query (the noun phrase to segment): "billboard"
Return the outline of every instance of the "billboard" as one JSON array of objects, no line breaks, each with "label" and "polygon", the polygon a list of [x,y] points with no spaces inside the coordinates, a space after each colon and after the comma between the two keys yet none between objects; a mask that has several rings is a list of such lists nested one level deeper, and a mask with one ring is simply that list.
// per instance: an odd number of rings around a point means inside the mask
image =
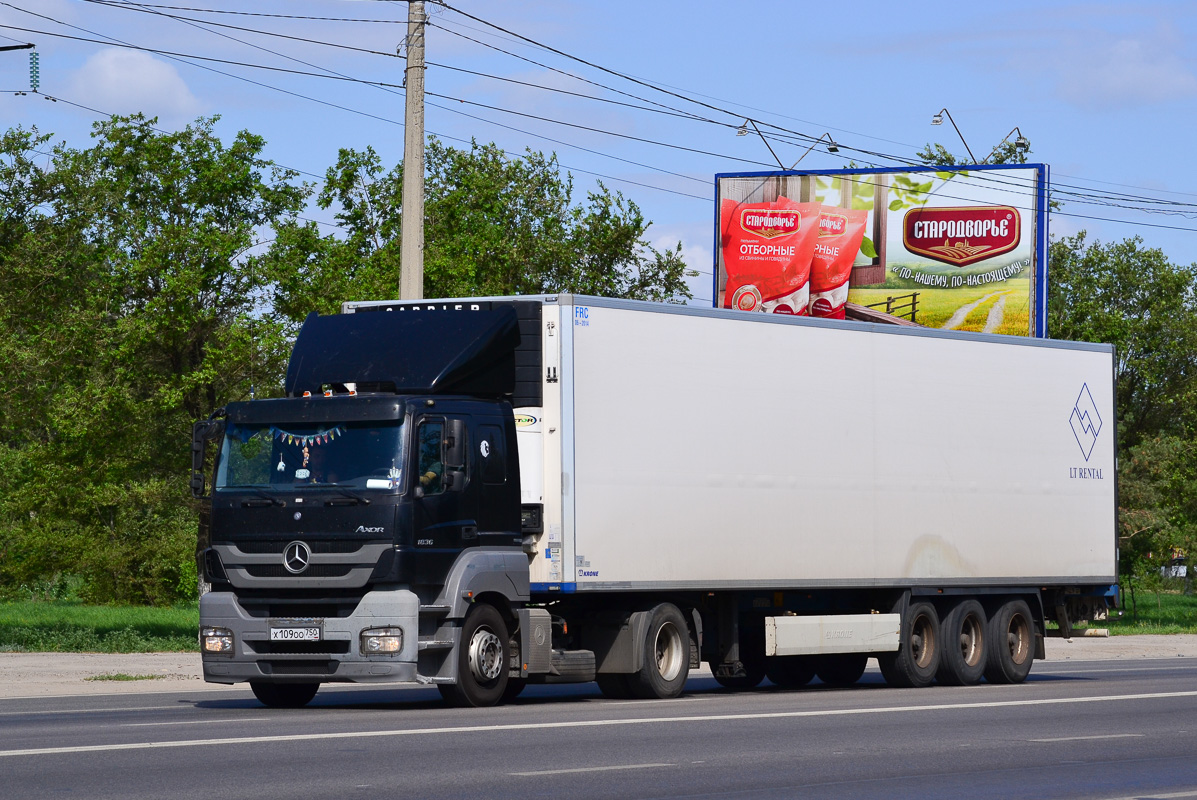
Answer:
[{"label": "billboard", "polygon": [[1043,165],[971,165],[950,167],[737,173],[716,175],[714,305],[748,311],[817,316],[967,331],[1041,337],[1046,334],[1047,166]]}]

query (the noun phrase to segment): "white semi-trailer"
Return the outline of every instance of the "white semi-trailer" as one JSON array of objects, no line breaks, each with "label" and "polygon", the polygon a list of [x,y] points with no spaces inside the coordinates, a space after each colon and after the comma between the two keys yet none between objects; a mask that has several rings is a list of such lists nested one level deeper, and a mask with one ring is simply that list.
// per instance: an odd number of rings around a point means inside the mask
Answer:
[{"label": "white semi-trailer", "polygon": [[287,398],[232,404],[196,428],[194,489],[205,494],[204,442],[219,441],[210,505],[201,527],[200,564],[211,590],[200,598],[204,678],[225,683],[247,681],[267,705],[303,705],[323,682],[415,681],[434,684],[454,703],[486,706],[514,696],[526,683],[596,681],[607,696],[670,697],[681,692],[689,670],[705,660],[725,687],[752,687],[766,677],[783,686],[854,683],[874,656],[889,684],[1021,682],[1042,652],[1046,625],[1102,617],[1116,577],[1116,471],[1112,347],[1104,346],[564,296],[345,304],[340,315],[309,317],[297,339],[287,377]]}]

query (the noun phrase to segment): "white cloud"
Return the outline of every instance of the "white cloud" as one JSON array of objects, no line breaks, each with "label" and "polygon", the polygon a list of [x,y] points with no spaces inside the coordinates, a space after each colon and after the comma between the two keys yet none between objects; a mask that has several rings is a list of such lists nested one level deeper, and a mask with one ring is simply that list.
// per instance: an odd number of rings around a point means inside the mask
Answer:
[{"label": "white cloud", "polygon": [[71,96],[106,113],[129,114],[139,112],[158,117],[164,126],[175,127],[189,122],[203,111],[203,106],[190,90],[173,66],[142,52],[110,48],[102,50],[90,57],[72,79]]},{"label": "white cloud", "polygon": [[1061,67],[1059,92],[1065,100],[1085,108],[1138,107],[1197,95],[1197,78],[1191,64],[1177,54],[1178,44],[1174,37],[1164,32],[1137,38],[1122,38],[1075,47]]}]

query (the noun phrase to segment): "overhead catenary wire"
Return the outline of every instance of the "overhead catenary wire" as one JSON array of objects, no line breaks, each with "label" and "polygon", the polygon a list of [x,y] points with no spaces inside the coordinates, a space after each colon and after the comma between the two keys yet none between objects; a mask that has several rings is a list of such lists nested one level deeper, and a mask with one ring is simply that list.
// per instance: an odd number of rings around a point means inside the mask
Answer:
[{"label": "overhead catenary wire", "polygon": [[[1053,194],[1058,197],[1073,198],[1070,202],[1088,202],[1092,204],[1126,208],[1133,210],[1141,210],[1150,213],[1177,213],[1166,209],[1138,208],[1110,201],[1125,200],[1136,200],[1141,203],[1175,207],[1190,204],[1182,204],[1171,201],[1141,196],[1112,194],[1097,194],[1090,192],[1084,191],[1086,187],[1077,187],[1058,183],[1053,185]],[[733,127],[732,123],[727,123],[699,117],[690,113],[673,110],[660,104],[654,104],[660,107],[646,107],[614,100],[582,94],[522,81],[516,81],[487,73],[469,70],[462,70],[451,65],[436,65],[449,69],[457,69],[467,73],[498,80],[510,80],[515,83],[548,91],[556,91],[587,99],[618,104],[641,110],[680,116],[687,118],[716,124],[726,127]],[[284,34],[239,26],[229,26],[208,21],[197,21],[176,15],[162,14],[165,16],[182,21],[186,21],[207,26],[214,25],[271,36],[276,36],[311,43],[337,47],[346,47],[350,49],[373,54],[394,57],[402,57],[395,54],[327,42],[306,37],[295,37]],[[86,0],[86,2],[140,11],[151,10],[155,7],[149,4],[130,2],[114,2],[114,0]],[[913,165],[922,163],[900,157],[853,148],[849,145],[843,143],[842,147],[859,153],[863,155],[867,154],[887,160],[895,160]],[[808,135],[798,132],[773,131],[772,135],[775,139],[789,139],[795,136],[798,143],[804,144],[812,139]],[[318,69],[324,69],[303,61],[231,37],[235,41],[293,60]],[[611,91],[611,87],[596,83],[577,75],[559,70],[554,70],[575,79],[581,80]],[[562,52],[555,49],[539,43],[525,37],[519,37],[525,41],[541,49],[551,52]],[[500,52],[531,62],[547,69],[555,69],[539,62],[531,61],[523,57],[495,47]],[[477,104],[483,107],[506,113],[518,113],[509,109]],[[386,87],[391,85],[378,82],[358,81]],[[462,37],[477,43],[492,47],[470,37]],[[492,121],[477,117],[471,117],[482,121],[497,124]],[[341,75],[345,80],[359,80],[350,77]],[[883,166],[876,163],[868,162],[868,166]],[[612,74],[628,77],[621,73],[612,71]],[[762,139],[768,144],[768,138],[762,134]],[[703,180],[687,176],[680,176],[695,180]],[[458,99],[443,95],[440,95],[447,99]],[[651,85],[644,81],[639,81],[644,85]],[[568,143],[557,142],[569,147]],[[762,164],[767,162],[746,162]],[[447,108],[443,110],[453,111],[453,109]],[[1067,191],[1075,188],[1079,191]],[[252,65],[261,68],[263,65]],[[1197,204],[1192,204],[1196,209]],[[499,30],[507,30],[500,27]],[[669,173],[676,175],[680,173]],[[648,166],[642,164],[638,166]]]},{"label": "overhead catenary wire", "polygon": [[[5,5],[102,38],[109,41],[103,41],[47,31],[39,31],[8,25],[0,25],[3,28],[26,31],[62,38],[105,44],[113,44],[126,48],[159,54],[186,64],[262,87],[333,108],[402,127],[402,122],[385,117],[258,81],[201,64],[191,63],[188,58],[300,75],[342,80],[369,85],[374,84],[392,88],[402,88],[395,85],[329,75],[285,68],[253,64],[212,57],[178,53],[135,45],[115,38],[16,7],[1,1],[0,5]],[[588,170],[558,162],[560,166],[570,171],[588,175],[709,202],[709,198],[667,188]],[[473,145],[472,141],[449,135],[430,131],[434,135],[446,140]],[[539,138],[549,138],[477,117],[473,118]],[[641,164],[590,150],[594,153],[659,171],[665,171],[650,165]],[[473,116],[447,107],[450,112]],[[570,147],[578,147],[558,140],[552,140]]]},{"label": "overhead catenary wire", "polygon": [[[1176,209],[1189,207],[1194,204],[1180,203],[1173,201],[1159,200],[1155,198],[1131,196],[1133,195],[1119,196],[1119,193],[1105,193],[1099,194],[1090,190],[1086,187],[1078,187],[1076,192],[1070,192],[1065,185],[1056,184],[1052,186],[1053,196],[1058,196],[1068,198],[1079,198],[1068,202],[1091,202],[1097,205],[1120,208],[1128,210],[1145,212],[1150,213],[1163,213],[1174,214],[1179,213],[1187,215],[1187,212],[1177,211]],[[228,75],[235,78],[248,81],[250,83],[284,92],[299,97],[324,103],[332,107],[350,111],[353,113],[364,113],[369,116],[379,119],[378,115],[373,115],[353,109],[345,108],[337,104],[330,103],[306,96],[300,93],[292,92],[255,81],[239,76],[224,72],[220,70],[212,70],[219,74]],[[896,157],[888,154],[857,148],[845,147],[848,149],[877,158],[896,160],[900,163],[912,166],[917,165],[922,166],[921,162],[910,160],[912,159]],[[774,137],[774,141],[785,140],[792,136],[797,137],[803,137],[801,141],[808,141],[813,138],[799,132],[788,133],[784,131],[771,131],[769,135]],[[501,126],[530,135],[538,135],[526,132],[510,126],[502,126],[502,124],[485,118],[467,115],[489,124]],[[1068,214],[1064,214],[1067,216],[1076,216],[1081,218],[1090,219],[1106,220],[1116,222],[1127,222],[1126,220],[1112,219],[1090,215],[1084,215],[1078,214],[1074,215]],[[1135,206],[1117,202],[1119,200],[1126,200],[1128,199],[1137,199],[1142,204],[1155,207]],[[737,158],[737,160],[741,160],[745,163],[755,163],[764,166],[771,166],[766,162]],[[998,181],[993,176],[985,175],[977,179],[993,182]],[[579,173],[588,174],[599,174],[583,170],[562,165],[568,169],[573,169]],[[642,185],[663,191],[672,191],[663,188],[644,184],[636,184],[636,182],[628,181],[637,185]],[[464,140],[451,137],[445,136],[446,140],[460,141]],[[566,146],[574,146],[569,143],[553,140]],[[614,180],[625,180],[608,176],[599,176]],[[720,154],[709,154],[717,157],[726,158],[727,156]],[[697,119],[697,115],[687,114],[687,116]],[[696,198],[709,201],[709,198],[699,198],[693,195],[689,195]],[[453,98],[445,96],[448,99],[462,101],[458,98]],[[1030,194],[1030,187],[1028,183],[1026,193]],[[454,111],[459,111],[451,108],[446,108],[443,110]],[[683,176],[692,180],[700,180],[687,176]],[[883,166],[873,162],[872,166]],[[1189,228],[1176,228],[1182,230],[1189,230]],[[485,104],[478,104],[482,107],[486,107]],[[506,109],[493,109],[496,110],[506,111]],[[607,157],[612,157],[607,154],[601,154]],[[1156,226],[1159,227],[1175,227],[1173,226]],[[195,56],[198,58],[205,58],[201,56]],[[144,5],[142,4],[129,4],[132,5]],[[260,65],[248,65],[251,66],[262,66]],[[303,71],[292,71],[299,73]],[[394,120],[383,120],[390,122]],[[12,5],[5,2],[5,5]],[[147,48],[137,48],[140,49],[149,49]],[[110,5],[112,3],[104,3]],[[845,146],[841,143],[841,147]],[[185,61],[182,63],[189,63]]]}]

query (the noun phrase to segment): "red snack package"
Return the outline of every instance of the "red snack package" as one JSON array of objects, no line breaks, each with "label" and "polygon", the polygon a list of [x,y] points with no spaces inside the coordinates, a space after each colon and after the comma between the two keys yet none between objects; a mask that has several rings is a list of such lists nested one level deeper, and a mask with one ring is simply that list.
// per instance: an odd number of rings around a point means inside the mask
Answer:
[{"label": "red snack package", "polygon": [[741,310],[806,315],[809,301],[809,270],[818,231],[819,207],[817,203],[798,203],[783,196],[772,202],[752,203],[724,200],[721,209],[721,238],[724,263],[727,274],[724,307]]},{"label": "red snack package", "polygon": [[851,270],[864,236],[868,214],[866,210],[845,209],[831,206],[822,206],[818,236],[811,265],[810,284],[810,315],[818,317],[844,319]]}]

